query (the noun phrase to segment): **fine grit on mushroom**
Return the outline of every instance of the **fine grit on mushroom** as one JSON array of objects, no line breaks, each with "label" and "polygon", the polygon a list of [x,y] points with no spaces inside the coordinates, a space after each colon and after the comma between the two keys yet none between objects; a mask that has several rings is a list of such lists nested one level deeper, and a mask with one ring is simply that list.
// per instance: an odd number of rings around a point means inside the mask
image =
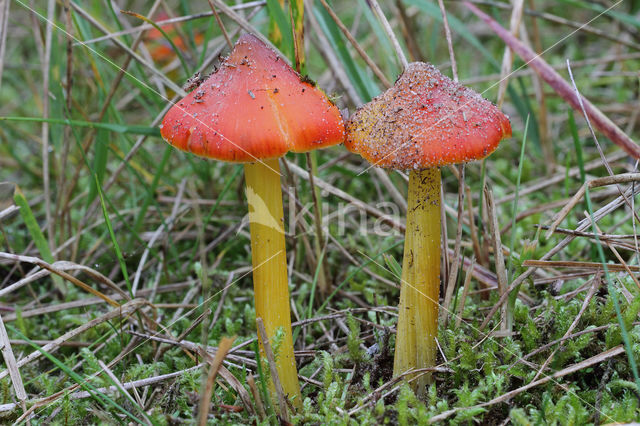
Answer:
[{"label": "fine grit on mushroom", "polygon": [[[408,205],[394,365],[394,375],[398,376],[412,369],[435,366],[440,274],[441,226],[440,202],[441,179],[438,167],[481,159],[493,152],[501,139],[512,135],[509,120],[497,107],[472,90],[453,81],[439,72],[433,65],[418,62],[409,64],[394,86],[357,110],[347,124],[347,138],[345,145],[349,150],[358,153],[375,166],[394,169],[409,170]],[[430,374],[423,374],[411,382],[418,394],[423,394],[431,380]]]}]

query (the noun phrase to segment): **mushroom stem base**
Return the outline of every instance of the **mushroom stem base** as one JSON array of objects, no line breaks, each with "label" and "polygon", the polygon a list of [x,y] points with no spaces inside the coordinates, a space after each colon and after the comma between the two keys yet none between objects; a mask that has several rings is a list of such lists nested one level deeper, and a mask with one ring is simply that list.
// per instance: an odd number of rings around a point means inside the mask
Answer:
[{"label": "mushroom stem base", "polygon": [[[404,252],[394,366],[394,377],[413,369],[427,368],[435,365],[438,310],[440,279],[441,224],[440,219],[440,189],[441,183],[440,170],[435,167],[422,170],[411,171],[409,177],[408,204]],[[419,376],[410,382],[413,389],[421,397],[432,380],[431,374],[422,372],[405,376],[406,381]]]},{"label": "mushroom stem base", "polygon": [[[268,336],[276,357],[276,365],[280,381],[284,391],[296,406],[301,406],[301,399],[293,348],[290,307],[284,231],[284,219],[280,181],[280,172],[278,158],[245,165],[245,172],[250,225],[254,289],[256,316],[262,318]],[[279,344],[274,345],[274,337],[279,329],[283,334]],[[264,355],[262,341],[260,342],[261,352]]]}]

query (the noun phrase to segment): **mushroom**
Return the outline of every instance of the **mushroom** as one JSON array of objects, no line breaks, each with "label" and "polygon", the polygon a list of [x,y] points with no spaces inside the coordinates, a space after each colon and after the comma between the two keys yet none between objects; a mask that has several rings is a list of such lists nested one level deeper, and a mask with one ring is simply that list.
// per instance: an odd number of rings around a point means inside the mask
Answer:
[{"label": "mushroom", "polygon": [[[408,204],[394,367],[394,377],[416,368],[427,368],[435,365],[438,309],[440,281],[441,220],[440,205],[441,180],[439,167],[484,158],[496,149],[500,140],[511,135],[510,121],[498,108],[475,92],[443,76],[433,65],[418,62],[409,64],[394,86],[357,110],[347,123],[347,138],[345,145],[350,151],[358,153],[375,166],[409,171]],[[412,381],[413,389],[422,395],[432,379],[428,373]]]},{"label": "mushroom", "polygon": [[281,187],[278,158],[290,151],[303,152],[340,143],[344,140],[345,131],[341,113],[327,98],[322,91],[305,81],[274,51],[253,35],[245,34],[238,40],[229,56],[223,61],[218,70],[169,110],[163,120],[161,131],[162,137],[174,147],[200,156],[224,161],[244,163],[249,214],[256,317],[262,318],[269,339],[273,338],[279,328],[285,333],[277,357],[277,370],[284,392],[300,404],[300,392],[293,350]]}]

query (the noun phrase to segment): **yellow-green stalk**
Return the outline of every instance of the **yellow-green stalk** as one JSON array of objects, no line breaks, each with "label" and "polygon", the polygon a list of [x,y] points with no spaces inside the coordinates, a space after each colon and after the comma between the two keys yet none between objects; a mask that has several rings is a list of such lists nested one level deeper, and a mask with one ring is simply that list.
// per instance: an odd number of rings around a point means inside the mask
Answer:
[{"label": "yellow-green stalk", "polygon": [[[401,285],[394,365],[394,377],[409,370],[435,366],[439,292],[440,282],[441,226],[440,219],[440,170],[436,167],[411,171],[409,175],[407,219]],[[431,374],[420,373],[406,376],[406,380],[410,380],[417,375],[422,375],[409,383],[418,395],[424,395],[427,386],[431,381]]]},{"label": "yellow-green stalk", "polygon": [[[245,164],[245,173],[249,211],[253,274],[256,317],[263,318],[266,331],[271,342],[279,328],[285,333],[276,355],[276,367],[284,391],[297,407],[301,405],[301,398],[293,347],[285,242],[284,231],[284,218],[278,158],[259,162]],[[261,340],[261,353],[263,352]]]}]

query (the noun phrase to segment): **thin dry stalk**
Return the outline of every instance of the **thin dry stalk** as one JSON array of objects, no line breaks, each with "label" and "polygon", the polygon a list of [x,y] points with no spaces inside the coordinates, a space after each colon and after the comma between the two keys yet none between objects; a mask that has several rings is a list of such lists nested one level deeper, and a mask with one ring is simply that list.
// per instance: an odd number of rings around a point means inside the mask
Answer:
[{"label": "thin dry stalk", "polygon": [[244,18],[238,13],[229,6],[220,0],[210,0],[213,4],[232,20],[238,24],[242,29],[252,34],[258,38],[268,46],[277,51],[277,47],[276,49],[268,38],[267,38]]},{"label": "thin dry stalk", "polygon": [[615,185],[640,181],[640,173],[627,173],[622,174],[592,179],[586,182],[582,186],[573,196],[565,206],[558,212],[554,218],[546,233],[546,238],[550,238],[560,223],[565,219],[568,214],[580,201],[586,192],[587,188],[591,189],[593,188],[610,185]]},{"label": "thin dry stalk", "polygon": [[[465,304],[468,293],[469,292],[470,284],[472,278],[472,274],[469,269],[466,274],[464,283],[463,292],[461,298],[455,325],[456,329],[460,327]],[[475,263],[475,258],[471,258],[471,271]]]},{"label": "thin dry stalk", "polygon": [[407,203],[406,198],[402,195],[398,189],[393,183],[388,175],[386,170],[375,166],[372,170],[379,179],[382,184],[388,192],[388,193],[396,204],[400,207],[405,214],[407,210]]},{"label": "thin dry stalk", "polygon": [[2,317],[0,315],[0,342],[2,355],[8,370],[15,393],[17,399],[24,412],[26,412],[26,406],[25,402],[27,398],[26,392],[21,377],[18,367],[11,345]]},{"label": "thin dry stalk", "polygon": [[380,22],[386,34],[390,40],[394,49],[398,59],[403,69],[406,69],[408,65],[408,62],[404,53],[400,45],[398,40],[393,31],[390,24],[380,6],[377,0],[367,0],[368,5],[372,10]]},{"label": "thin dry stalk", "polygon": [[0,0],[0,87],[1,87],[6,51],[6,41],[8,30],[8,19],[9,15],[11,0]]},{"label": "thin dry stalk", "polygon": [[[344,68],[342,61],[336,56],[335,52],[316,19],[313,13],[307,14],[313,32],[316,36],[319,51],[328,65],[330,70],[334,73],[336,79],[345,90],[347,95],[356,106],[360,106],[364,103],[353,86]],[[310,8],[308,0],[306,6]]]},{"label": "thin dry stalk", "polygon": [[[569,60],[567,59],[566,61],[568,73],[580,107],[580,109],[587,123],[590,132],[599,154],[607,171],[610,176],[614,176],[613,172],[609,163],[608,163],[591,123],[589,116],[585,108],[585,103],[575,82]],[[616,185],[621,195],[631,210],[636,221],[640,222],[640,218],[634,208],[633,201],[628,199],[620,185]],[[634,220],[633,225],[635,231],[636,222]]]},{"label": "thin dry stalk", "polygon": [[318,270],[317,280],[317,284],[321,298],[323,299],[327,297],[331,290],[331,280],[326,267],[326,259],[323,255],[324,248],[322,247],[325,243],[324,233],[322,227],[322,214],[319,202],[319,191],[314,182],[314,165],[309,151],[305,154],[308,171],[308,178],[311,190],[313,205],[313,219],[315,231],[314,246],[316,270]]},{"label": "thin dry stalk", "polygon": [[[502,297],[506,293],[508,285],[507,276],[502,248],[499,224],[492,191],[487,187],[485,187],[486,210],[489,217],[489,226],[492,238],[494,253],[494,259],[499,292]],[[503,304],[501,311],[501,331],[507,332],[511,331],[511,326],[507,304]]]},{"label": "thin dry stalk", "polygon": [[[484,329],[495,313],[506,301],[509,293],[519,286],[525,280],[536,271],[537,265],[530,265],[532,266],[515,279],[509,286],[506,292],[502,295],[498,301],[491,309],[480,326],[480,330]],[[625,203],[625,200],[621,195],[595,212],[592,219],[596,222]],[[566,247],[576,236],[574,235],[569,235],[541,257],[540,261],[546,261]],[[587,218],[580,221],[576,231],[581,232],[587,230],[591,225],[591,220]],[[633,187],[629,188],[625,193],[632,197],[640,191],[640,184],[637,188]]]},{"label": "thin dry stalk", "polygon": [[[279,410],[279,414],[282,419],[287,422],[289,421],[289,416],[287,408],[286,396],[281,384],[276,366],[275,357],[271,348],[270,342],[267,335],[262,318],[256,318],[257,329],[260,335],[265,355],[268,361],[272,379],[278,399]],[[260,359],[255,361],[260,362]]]},{"label": "thin dry stalk", "polygon": [[[56,351],[60,346],[62,342],[70,340],[84,332],[102,323],[119,317],[126,318],[142,307],[148,304],[147,300],[139,299],[134,299],[99,317],[85,323],[78,327],[69,331],[56,339],[52,342],[33,352],[16,362],[17,367],[21,367],[41,357],[43,352],[52,353]],[[0,372],[0,379],[5,377],[10,373],[6,370]]]},{"label": "thin dry stalk", "polygon": [[330,6],[328,4],[325,0],[320,0],[322,5],[341,31],[357,52],[376,76],[380,80],[384,86],[388,88],[392,86],[392,84],[386,77],[377,65],[368,55],[364,49],[360,45]]},{"label": "thin dry stalk", "polygon": [[249,374],[247,377],[247,383],[253,396],[258,410],[257,411],[260,421],[266,420],[266,414],[262,400],[254,379],[253,375]]},{"label": "thin dry stalk", "polygon": [[[496,104],[501,110],[508,83],[513,61],[512,53],[510,48],[506,46],[503,56],[499,83],[497,100]],[[510,32],[513,37],[518,37],[518,31],[522,17],[524,0],[512,0],[512,11],[510,19]]]},{"label": "thin dry stalk", "polygon": [[[43,118],[41,135],[42,141],[42,171],[45,208],[47,238],[48,246],[53,254],[55,247],[55,238],[51,206],[52,207],[50,177],[50,164],[49,139],[49,123],[46,121],[49,117],[49,99],[50,65],[53,31],[53,25],[55,10],[55,0],[49,0],[47,8],[47,22],[46,27],[44,56],[42,62],[42,82],[43,86],[42,107],[43,109],[42,114]],[[63,295],[67,293],[64,288],[60,286],[58,289]]]},{"label": "thin dry stalk", "polygon": [[[530,260],[523,261],[522,265],[527,267],[552,268],[588,269],[594,271],[598,271],[603,270],[603,264],[600,262],[565,261]],[[633,266],[627,265],[626,269],[625,266],[618,264],[607,264],[607,269],[616,272],[627,271],[628,267],[631,272],[640,272],[640,266]]]},{"label": "thin dry stalk", "polygon": [[458,78],[457,65],[455,58],[452,41],[451,33],[449,25],[448,20],[446,9],[443,0],[438,0],[439,7],[441,12],[447,43],[451,64],[453,79],[456,82],[458,82]]},{"label": "thin dry stalk", "polygon": [[210,364],[207,376],[205,380],[205,386],[201,393],[199,409],[199,426],[206,426],[209,414],[211,397],[213,392],[213,384],[224,359],[229,351],[236,337],[223,337],[218,345],[218,349],[214,358]]},{"label": "thin dry stalk", "polygon": [[213,13],[215,17],[216,21],[222,32],[224,36],[225,40],[227,44],[230,49],[233,49],[233,43],[232,43],[230,38],[213,3],[211,0],[207,0]]},{"label": "thin dry stalk", "polygon": [[415,24],[407,13],[406,6],[402,0],[396,0],[395,3],[398,13],[399,22],[403,35],[412,62],[413,61],[419,61],[423,58],[415,38],[415,34],[420,34],[419,30],[415,26]]},{"label": "thin dry stalk", "polygon": [[69,274],[38,258],[27,256],[16,255],[0,252],[0,260],[2,258],[20,262],[32,263],[68,281],[88,292],[102,299],[113,306],[120,306],[113,299],[94,289],[80,280]]},{"label": "thin dry stalk", "polygon": [[[548,111],[546,104],[546,96],[543,89],[543,81],[538,74],[534,74],[532,81],[533,86],[536,96],[536,100],[538,108],[538,112],[537,116],[539,129],[539,136],[545,162],[549,171],[555,164],[555,159],[554,150],[550,136]],[[531,15],[531,24],[533,40],[533,45],[536,53],[539,54],[543,53],[542,41],[538,25],[538,21],[536,17]],[[529,5],[532,10],[534,7],[534,0],[529,0]],[[523,28],[527,27],[523,24]],[[523,32],[523,36],[527,34]]]},{"label": "thin dry stalk", "polygon": [[461,253],[461,247],[462,229],[464,210],[464,187],[465,165],[461,163],[459,174],[458,207],[457,208],[457,220],[456,237],[454,249],[453,262],[449,272],[444,301],[440,316],[440,321],[443,322],[445,329],[447,325],[450,312],[450,306],[457,280]]},{"label": "thin dry stalk", "polygon": [[[121,382],[113,372],[110,367],[105,364],[102,360],[97,360],[100,367],[106,374],[114,383],[116,388],[121,392],[127,394],[130,399],[134,399],[124,387]],[[144,406],[138,395],[135,391],[135,386],[131,389],[134,391],[135,399],[138,405],[138,409],[144,414],[143,407]],[[147,425],[152,425],[152,424],[145,414],[143,419]]]}]

